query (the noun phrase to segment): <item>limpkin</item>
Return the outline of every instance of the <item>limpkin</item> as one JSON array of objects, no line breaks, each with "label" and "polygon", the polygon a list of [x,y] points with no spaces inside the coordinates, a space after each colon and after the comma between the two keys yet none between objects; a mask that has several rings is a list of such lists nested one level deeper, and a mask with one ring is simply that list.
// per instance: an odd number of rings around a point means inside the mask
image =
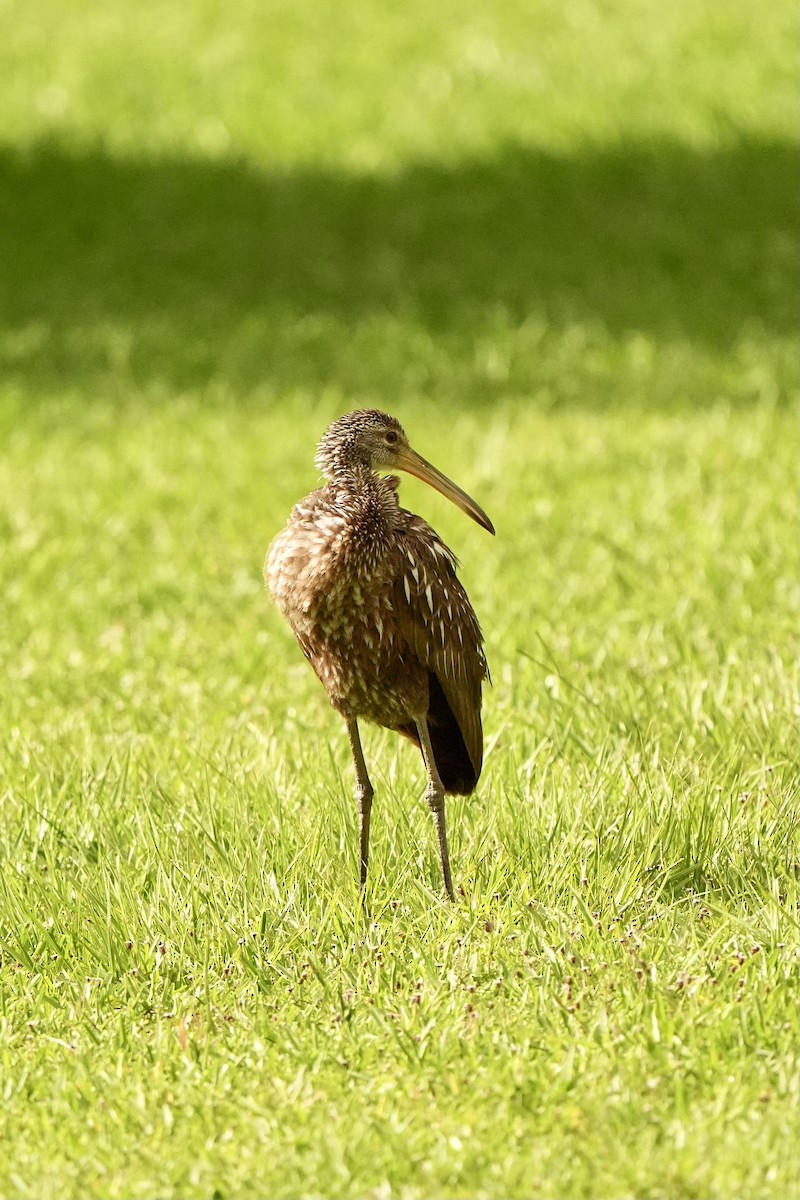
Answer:
[{"label": "limpkin", "polygon": [[326,483],[295,506],[288,523],[269,548],[265,569],[268,588],[336,709],[346,722],[356,775],[356,797],[360,818],[360,883],[366,885],[373,790],[362,750],[358,722],[361,718],[405,735],[419,747],[428,776],[427,800],[436,822],[444,885],[450,899],[454,898],[448,850],[444,795],[472,793],[482,768],[481,692],[488,672],[479,622],[456,574],[457,559],[428,523],[399,505],[397,475],[380,476],[377,470],[399,468],[432,485],[493,535],[493,524],[475,501],[412,449],[398,420],[374,409],[345,414],[329,426],[318,446],[315,462]]}]

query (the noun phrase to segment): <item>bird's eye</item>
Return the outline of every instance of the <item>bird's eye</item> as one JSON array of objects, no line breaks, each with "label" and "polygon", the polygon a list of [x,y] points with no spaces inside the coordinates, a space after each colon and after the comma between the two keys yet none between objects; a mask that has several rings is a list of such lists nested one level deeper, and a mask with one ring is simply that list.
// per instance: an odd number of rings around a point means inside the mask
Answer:
[{"label": "bird's eye", "polygon": [[385,441],[389,444],[393,445],[397,443],[398,439],[398,434],[394,431],[390,430],[385,433]]}]

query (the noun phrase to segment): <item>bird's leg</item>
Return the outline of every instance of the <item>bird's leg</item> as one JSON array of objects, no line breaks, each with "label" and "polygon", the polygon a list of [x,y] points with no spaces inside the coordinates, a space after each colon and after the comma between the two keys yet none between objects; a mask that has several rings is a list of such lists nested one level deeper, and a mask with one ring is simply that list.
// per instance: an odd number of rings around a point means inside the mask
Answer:
[{"label": "bird's leg", "polygon": [[355,794],[360,816],[360,886],[363,892],[366,886],[369,851],[369,841],[371,810],[374,791],[368,773],[356,720],[347,720],[348,735],[353,756],[356,775],[356,787]]},{"label": "bird's leg", "polygon": [[446,828],[444,787],[439,774],[432,747],[426,718],[420,718],[416,723],[422,753],[429,779],[426,796],[429,807],[435,819],[439,845],[444,886],[451,901],[455,899],[452,883]]}]

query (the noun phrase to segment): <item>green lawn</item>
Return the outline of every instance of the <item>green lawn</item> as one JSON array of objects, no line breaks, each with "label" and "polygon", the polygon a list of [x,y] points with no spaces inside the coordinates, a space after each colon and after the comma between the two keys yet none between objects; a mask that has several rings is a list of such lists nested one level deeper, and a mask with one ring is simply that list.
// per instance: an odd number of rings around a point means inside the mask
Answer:
[{"label": "green lawn", "polygon": [[[0,5],[0,862],[0,1197],[189,1200],[261,1197],[782,1200],[800,1185],[800,902],[796,313],[798,305],[794,5],[702,2],[438,4],[222,3],[40,3]],[[262,556],[296,500],[314,485],[314,443],[333,416],[368,402],[397,413],[415,446],[484,505],[499,533],[494,540],[413,479],[401,493],[452,545],[485,630],[494,686],[486,693],[487,760],[477,795],[447,802],[458,904],[445,903],[418,754],[381,731],[364,739],[376,789],[369,908],[359,906],[352,774],[344,728],[262,590]]]}]

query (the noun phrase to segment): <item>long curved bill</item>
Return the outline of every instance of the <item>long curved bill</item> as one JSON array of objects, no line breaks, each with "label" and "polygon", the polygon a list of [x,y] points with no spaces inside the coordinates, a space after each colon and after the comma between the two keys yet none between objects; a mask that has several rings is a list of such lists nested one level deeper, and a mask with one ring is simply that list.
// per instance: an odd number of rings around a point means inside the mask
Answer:
[{"label": "long curved bill", "polygon": [[400,450],[395,461],[398,467],[433,487],[494,536],[495,532],[493,524],[481,507],[466,493],[431,464],[409,447]]}]

